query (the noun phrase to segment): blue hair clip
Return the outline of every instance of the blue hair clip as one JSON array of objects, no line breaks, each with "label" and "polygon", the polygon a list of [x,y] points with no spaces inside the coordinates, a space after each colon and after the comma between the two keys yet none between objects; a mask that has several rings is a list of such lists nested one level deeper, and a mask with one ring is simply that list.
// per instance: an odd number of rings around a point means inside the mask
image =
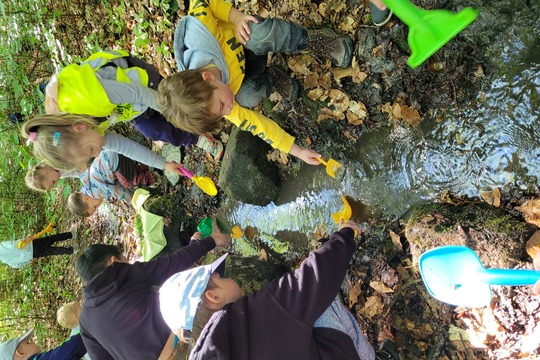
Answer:
[{"label": "blue hair clip", "polygon": [[53,141],[52,139],[53,146],[57,146],[58,145],[60,140],[61,134],[59,131],[55,131],[57,132],[54,132],[53,137]]}]

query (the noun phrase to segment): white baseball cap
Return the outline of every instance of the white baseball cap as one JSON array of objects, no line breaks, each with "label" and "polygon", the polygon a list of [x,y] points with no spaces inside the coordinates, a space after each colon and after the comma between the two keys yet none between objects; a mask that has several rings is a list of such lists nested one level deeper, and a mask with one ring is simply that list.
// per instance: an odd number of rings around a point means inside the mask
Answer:
[{"label": "white baseball cap", "polygon": [[197,267],[177,273],[169,278],[162,286],[159,292],[160,308],[163,318],[172,331],[180,329],[191,332],[195,316],[202,296],[206,288],[212,273],[217,270],[219,274],[223,274],[225,262],[224,262],[228,254],[226,253],[211,264]]}]

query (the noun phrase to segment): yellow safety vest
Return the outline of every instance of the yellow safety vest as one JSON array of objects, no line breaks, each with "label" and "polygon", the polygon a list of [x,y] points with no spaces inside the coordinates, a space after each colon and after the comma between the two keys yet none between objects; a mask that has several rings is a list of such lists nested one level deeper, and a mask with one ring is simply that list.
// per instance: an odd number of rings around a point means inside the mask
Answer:
[{"label": "yellow safety vest", "polygon": [[[129,52],[122,50],[99,52],[94,54],[80,64],[72,64],[61,70],[58,74],[58,103],[60,111],[75,114],[82,114],[97,117],[108,117],[108,121],[100,124],[100,130],[104,131],[108,127],[117,122],[130,120],[140,112],[133,110],[132,104],[112,104],[109,99],[103,87],[99,81],[95,73],[106,64],[114,59],[129,56]],[[118,67],[116,69],[116,81],[131,83],[138,83],[144,86],[148,86],[148,75],[146,71],[138,67],[133,67],[125,69]]]}]

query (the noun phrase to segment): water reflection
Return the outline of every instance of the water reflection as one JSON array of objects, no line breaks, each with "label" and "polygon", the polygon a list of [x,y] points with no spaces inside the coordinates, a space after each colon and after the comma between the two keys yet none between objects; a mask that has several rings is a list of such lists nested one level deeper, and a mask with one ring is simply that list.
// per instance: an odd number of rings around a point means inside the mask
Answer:
[{"label": "water reflection", "polygon": [[335,159],[347,166],[345,177],[339,182],[327,177],[322,167],[303,167],[298,176],[285,182],[280,199],[277,203],[263,207],[244,204],[234,205],[227,216],[230,223],[256,227],[261,235],[262,241],[269,243],[275,242],[274,233],[291,231],[297,239],[303,234],[315,232],[319,228],[324,227],[331,231],[338,226],[331,221],[331,214],[341,208],[340,195],[345,195],[387,217],[401,216],[415,203],[432,199],[445,190],[461,195],[478,196],[480,191],[503,187],[533,191],[538,189],[538,175],[540,167],[540,27],[536,24],[520,38],[510,29],[490,51],[501,57],[494,59],[494,77],[470,109],[459,109],[459,113],[449,114],[440,122],[426,118],[418,128],[398,125],[394,128],[380,128],[364,132],[357,142],[355,157],[351,159]]}]

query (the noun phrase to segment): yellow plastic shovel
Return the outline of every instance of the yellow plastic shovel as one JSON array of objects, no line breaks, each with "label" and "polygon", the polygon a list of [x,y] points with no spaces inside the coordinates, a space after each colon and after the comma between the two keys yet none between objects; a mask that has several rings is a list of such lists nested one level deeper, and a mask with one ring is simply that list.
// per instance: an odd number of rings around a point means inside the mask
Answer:
[{"label": "yellow plastic shovel", "polygon": [[183,167],[181,166],[177,168],[183,173],[183,174],[189,178],[202,190],[207,194],[211,196],[216,196],[218,192],[218,191],[213,181],[208,177],[198,176],[193,176],[195,175]]},{"label": "yellow plastic shovel", "polygon": [[232,231],[230,235],[232,238],[236,238],[237,239],[242,237],[243,235],[242,231],[238,225],[237,225],[232,228]]},{"label": "yellow plastic shovel", "polygon": [[[332,214],[332,218],[335,223],[339,224],[342,218],[343,222],[347,222],[352,216],[352,209],[346,198],[343,196],[341,196],[343,203],[343,208],[339,211]],[[355,230],[354,229],[354,234],[356,237],[359,233]]]},{"label": "yellow plastic shovel", "polygon": [[319,161],[326,166],[326,170],[327,174],[334,178],[336,177],[336,171],[343,166],[343,165],[333,159],[329,159],[327,163],[323,158],[317,158],[318,162]]},{"label": "yellow plastic shovel", "polygon": [[47,233],[51,233],[53,230],[55,226],[53,222],[50,222],[47,227],[38,233],[32,236],[32,235],[18,242],[18,247],[19,249],[23,249],[28,243],[38,238]]},{"label": "yellow plastic shovel", "polygon": [[343,208],[339,211],[332,214],[332,218],[334,222],[339,224],[342,218],[344,222],[349,221],[352,215],[352,210],[347,200],[344,196],[341,196],[343,203]]}]

